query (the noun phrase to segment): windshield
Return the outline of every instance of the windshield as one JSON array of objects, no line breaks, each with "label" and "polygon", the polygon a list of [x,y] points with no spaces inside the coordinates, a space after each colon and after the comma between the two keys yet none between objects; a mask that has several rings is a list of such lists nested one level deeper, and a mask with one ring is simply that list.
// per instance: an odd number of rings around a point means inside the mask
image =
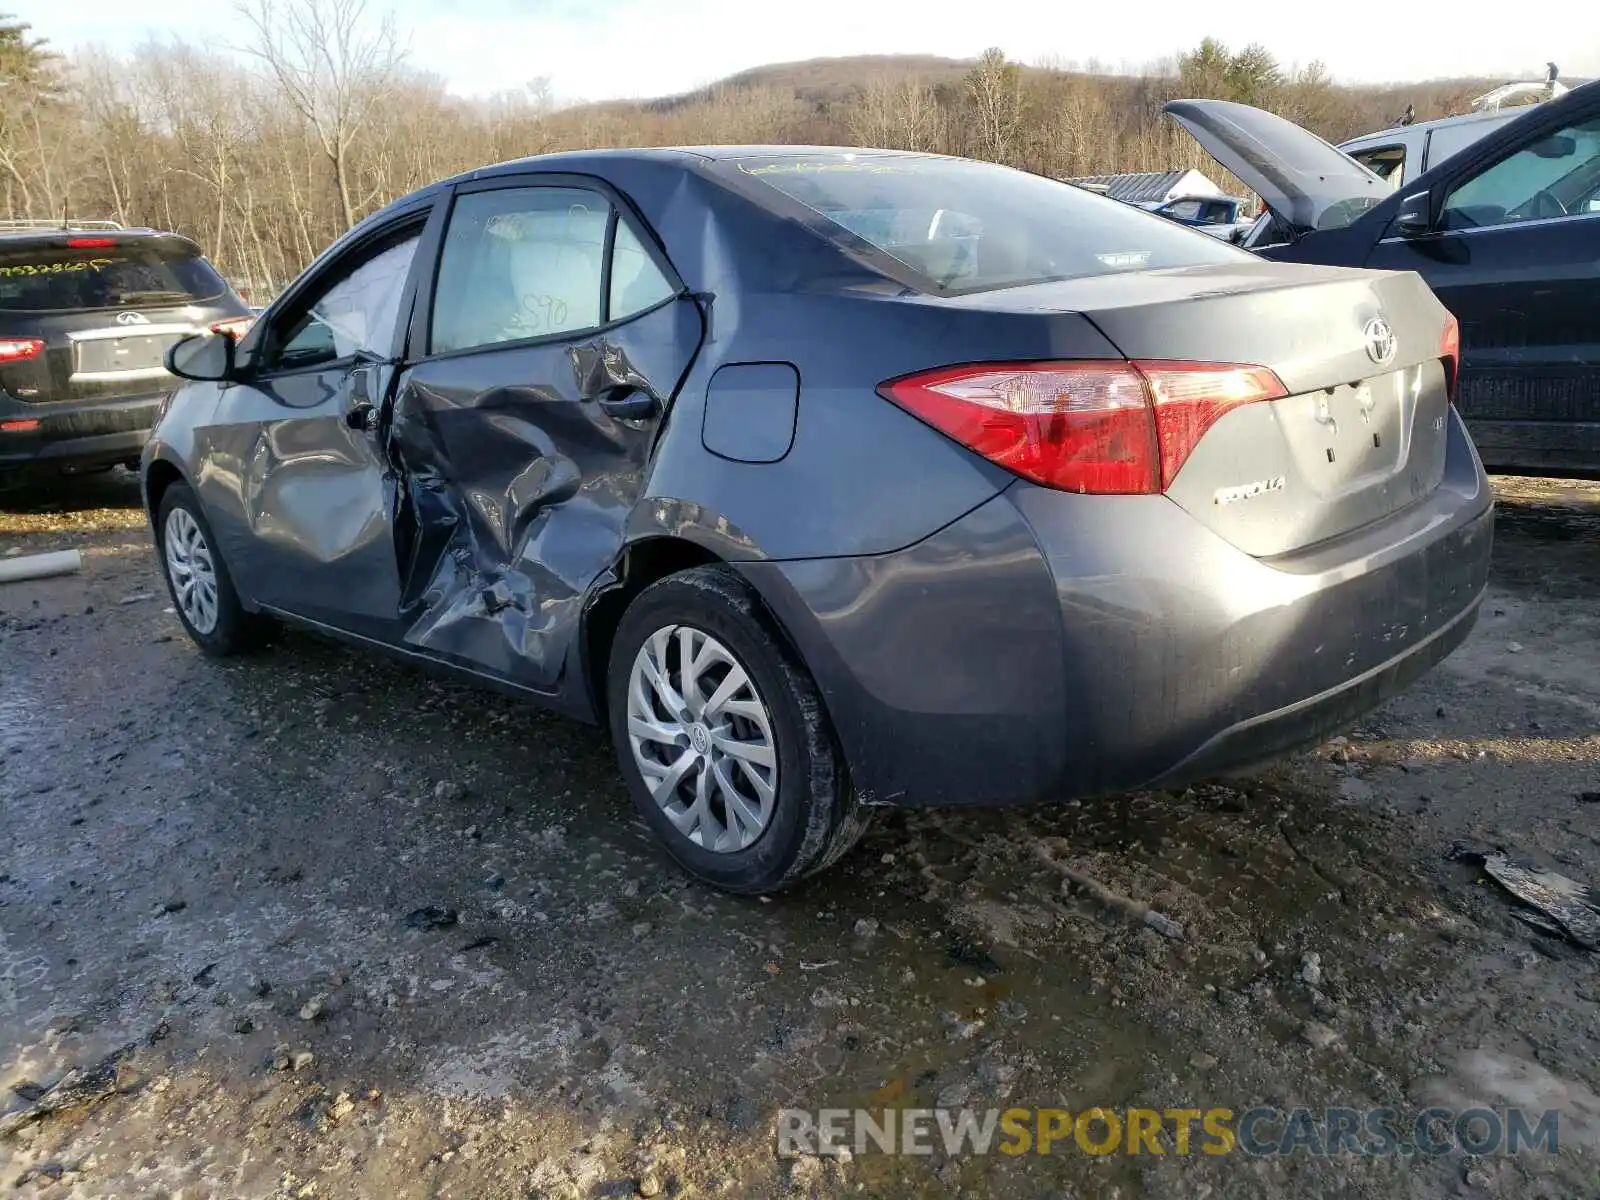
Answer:
[{"label": "windshield", "polygon": [[205,260],[175,243],[120,243],[107,247],[77,248],[20,245],[0,247],[0,310],[29,311],[61,311],[183,304],[214,299],[226,292],[227,284]]},{"label": "windshield", "polygon": [[925,290],[949,293],[977,291],[1076,277],[1230,262],[1249,256],[1219,240],[1069,184],[988,163],[911,155],[771,155],[734,161],[731,169],[808,207],[836,231],[847,231],[904,265]]}]

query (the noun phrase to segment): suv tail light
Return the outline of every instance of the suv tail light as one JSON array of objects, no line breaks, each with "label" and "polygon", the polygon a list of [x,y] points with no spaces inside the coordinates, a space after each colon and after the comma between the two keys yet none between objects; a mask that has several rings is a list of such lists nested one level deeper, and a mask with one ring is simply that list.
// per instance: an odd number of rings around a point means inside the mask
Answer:
[{"label": "suv tail light", "polygon": [[112,248],[117,244],[115,239],[107,237],[74,237],[68,239],[67,244],[69,248],[78,249],[99,249]]},{"label": "suv tail light", "polygon": [[1094,494],[1150,494],[1165,491],[1205,433],[1227,412],[1240,405],[1286,397],[1286,389],[1271,369],[1249,365],[1141,360],[978,364],[938,369],[881,384],[880,394],[975,452],[1030,480],[1057,489]]},{"label": "suv tail light", "polygon": [[1460,336],[1459,323],[1455,315],[1447,313],[1447,322],[1441,338],[1440,356],[1444,364],[1448,399],[1453,403],[1455,397],[1460,361]]},{"label": "suv tail light", "polygon": [[236,339],[243,337],[253,325],[254,317],[238,317],[215,322],[210,327],[211,332],[230,335]]},{"label": "suv tail light", "polygon": [[0,338],[0,365],[22,361],[36,357],[45,350],[45,341],[35,338]]}]

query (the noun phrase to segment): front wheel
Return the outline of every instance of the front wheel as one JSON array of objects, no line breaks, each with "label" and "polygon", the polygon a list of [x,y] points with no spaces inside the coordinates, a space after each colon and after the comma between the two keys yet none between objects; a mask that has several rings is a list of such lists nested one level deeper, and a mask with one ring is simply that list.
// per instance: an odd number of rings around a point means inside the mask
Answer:
[{"label": "front wheel", "polygon": [[832,864],[856,842],[866,825],[815,683],[775,632],[756,595],[730,568],[709,565],[674,574],[646,588],[625,612],[613,642],[607,689],[610,724],[620,764],[638,809],[676,861],[690,873],[730,893],[759,894],[777,891]]},{"label": "front wheel", "polygon": [[208,655],[225,656],[251,649],[265,640],[271,629],[268,619],[244,610],[194,493],[186,484],[175,482],[162,495],[156,518],[157,544],[165,578],[177,613],[191,639]]}]

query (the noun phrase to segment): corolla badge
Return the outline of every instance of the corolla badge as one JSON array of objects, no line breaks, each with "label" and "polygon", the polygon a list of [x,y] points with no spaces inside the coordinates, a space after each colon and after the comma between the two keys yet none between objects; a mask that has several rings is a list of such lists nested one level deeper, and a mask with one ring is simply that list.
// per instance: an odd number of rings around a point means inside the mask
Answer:
[{"label": "corolla badge", "polygon": [[1389,324],[1382,317],[1375,317],[1364,326],[1363,336],[1367,355],[1375,364],[1382,365],[1386,364],[1394,358],[1396,351],[1396,338]]},{"label": "corolla badge", "polygon": [[1286,490],[1286,476],[1279,476],[1219,489],[1214,493],[1213,500],[1216,505],[1225,505],[1247,500],[1269,493]]},{"label": "corolla badge", "polygon": [[124,311],[117,315],[116,320],[119,325],[144,325],[149,323],[148,318],[139,312],[133,311]]}]

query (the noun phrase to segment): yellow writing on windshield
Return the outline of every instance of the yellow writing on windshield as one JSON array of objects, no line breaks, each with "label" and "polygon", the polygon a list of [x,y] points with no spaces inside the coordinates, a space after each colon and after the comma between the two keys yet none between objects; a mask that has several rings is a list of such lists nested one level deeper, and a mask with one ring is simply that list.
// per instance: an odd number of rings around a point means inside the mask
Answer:
[{"label": "yellow writing on windshield", "polygon": [[0,277],[10,277],[44,275],[88,271],[98,271],[113,264],[113,258],[96,258],[85,260],[37,264],[20,264],[0,267]]}]

